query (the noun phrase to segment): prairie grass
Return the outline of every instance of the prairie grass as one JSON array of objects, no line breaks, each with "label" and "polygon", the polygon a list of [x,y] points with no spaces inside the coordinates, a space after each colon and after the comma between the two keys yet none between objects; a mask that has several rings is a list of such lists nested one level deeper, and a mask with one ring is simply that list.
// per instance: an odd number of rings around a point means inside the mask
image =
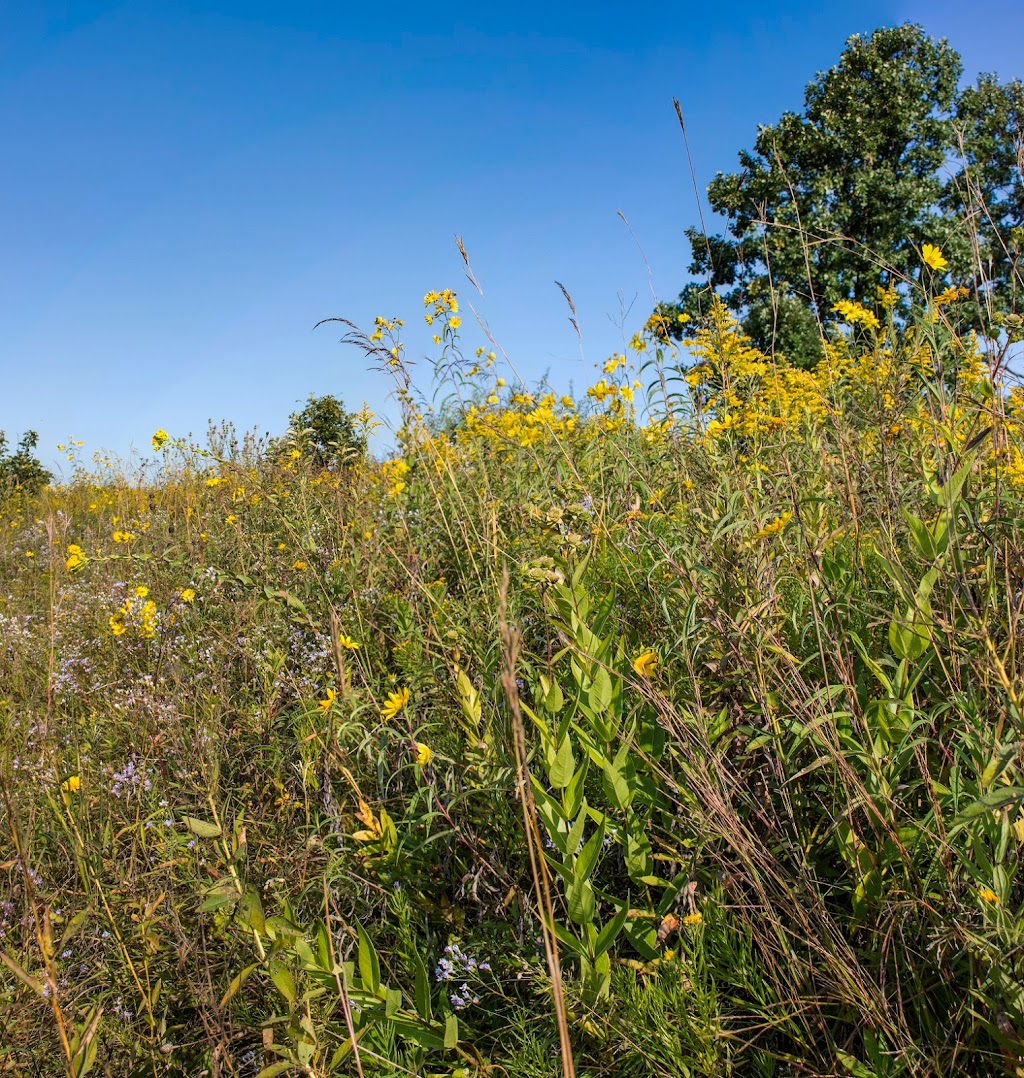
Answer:
[{"label": "prairie grass", "polygon": [[394,319],[346,334],[394,383],[403,415],[395,455],[318,467],[298,436],[269,445],[216,430],[206,447],[158,436],[159,470],[135,475],[104,461],[31,498],[9,494],[0,524],[0,1073],[51,1075],[777,1075],[933,1075],[1024,1074],[1022,681],[1018,631],[1024,597],[1024,397],[1006,373],[1013,332],[980,339],[959,332],[956,297],[924,274],[909,321],[896,320],[891,292],[846,305],[811,373],[753,350],[726,309],[716,306],[690,357],[676,353],[655,317],[578,401],[520,383],[490,351],[467,352],[455,293],[428,292],[425,309],[438,335],[434,385],[416,388]]}]

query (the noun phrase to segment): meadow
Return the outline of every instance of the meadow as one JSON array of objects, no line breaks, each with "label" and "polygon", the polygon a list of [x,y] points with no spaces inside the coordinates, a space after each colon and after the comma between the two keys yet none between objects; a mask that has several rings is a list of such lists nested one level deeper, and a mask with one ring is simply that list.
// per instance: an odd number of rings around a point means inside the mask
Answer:
[{"label": "meadow", "polygon": [[836,305],[812,370],[756,350],[725,307],[716,303],[689,350],[678,348],[656,314],[575,398],[522,382],[448,289],[424,297],[437,351],[432,365],[408,362],[399,318],[341,330],[393,386],[402,414],[394,453],[378,461],[361,447],[378,419],[355,412],[351,445],[324,447],[303,429],[271,441],[216,428],[203,445],[157,430],[146,471],[80,453],[66,482],[3,495],[0,540],[0,1073],[36,1075],[387,1076],[933,1076],[1024,1074],[1022,676],[1017,634],[1024,602],[1024,397],[1007,368],[1022,322],[1011,315],[979,337],[962,326],[963,290],[946,286],[944,254],[926,245],[912,281]]}]

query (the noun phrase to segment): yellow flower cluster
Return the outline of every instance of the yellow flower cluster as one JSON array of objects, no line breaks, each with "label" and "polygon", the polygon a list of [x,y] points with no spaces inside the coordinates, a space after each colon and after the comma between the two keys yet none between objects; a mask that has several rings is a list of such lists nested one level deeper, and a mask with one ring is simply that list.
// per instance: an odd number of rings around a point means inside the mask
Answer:
[{"label": "yellow flower cluster", "polygon": [[70,544],[67,548],[66,568],[71,572],[75,572],[81,569],[86,563],[88,559],[79,545],[75,544]]},{"label": "yellow flower cluster", "polygon": [[424,316],[427,324],[432,325],[435,319],[448,315],[448,324],[454,329],[460,328],[461,320],[457,312],[459,308],[456,293],[448,288],[439,292],[431,290],[424,297],[424,306],[431,309]]},{"label": "yellow flower cluster", "polygon": [[107,621],[114,636],[122,636],[132,627],[138,636],[144,639],[150,639],[154,637],[158,628],[159,618],[155,602],[148,598],[148,587],[140,586],[135,588],[133,593]]},{"label": "yellow flower cluster", "polygon": [[793,511],[786,511],[756,532],[753,538],[756,540],[767,538],[775,535],[782,531],[785,526],[793,519]]},{"label": "yellow flower cluster", "polygon": [[[385,330],[390,334],[394,334],[396,329],[405,325],[402,319],[386,319],[380,316],[376,316],[374,320],[375,326],[375,330],[370,336],[370,340],[376,342],[382,340]],[[393,355],[397,358],[397,349],[392,349]]]},{"label": "yellow flower cluster", "polygon": [[462,445],[489,444],[500,450],[511,450],[541,445],[572,435],[579,423],[571,398],[558,399],[554,393],[545,394],[538,400],[530,393],[516,393],[511,397],[508,407],[491,409],[490,405],[498,404],[497,398],[469,407],[457,437]]},{"label": "yellow flower cluster", "polygon": [[846,322],[851,325],[861,325],[870,330],[877,330],[881,327],[879,320],[875,314],[858,302],[849,300],[841,300],[831,308],[832,312],[839,313]]},{"label": "yellow flower cluster", "polygon": [[388,495],[395,498],[407,489],[407,484],[404,477],[408,475],[411,469],[406,460],[400,456],[382,463],[381,468],[381,473]]},{"label": "yellow flower cluster", "polygon": [[678,325],[685,325],[691,321],[691,316],[683,312],[671,318],[656,311],[650,315],[642,331],[649,337],[664,342],[671,338],[671,325],[673,321]]},{"label": "yellow flower cluster", "polygon": [[828,401],[822,379],[827,379],[828,369],[812,372],[789,366],[782,356],[772,360],[757,349],[741,331],[737,319],[717,298],[713,303],[708,325],[697,331],[691,351],[701,359],[685,376],[702,410],[712,415],[705,428],[706,438],[712,443],[732,431],[747,437],[762,434],[787,425],[797,425],[825,418],[829,413]]}]

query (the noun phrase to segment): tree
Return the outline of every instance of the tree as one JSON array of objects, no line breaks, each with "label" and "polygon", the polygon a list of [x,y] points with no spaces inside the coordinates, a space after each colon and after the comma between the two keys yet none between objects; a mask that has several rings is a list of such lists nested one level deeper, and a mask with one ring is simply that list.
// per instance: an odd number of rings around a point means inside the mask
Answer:
[{"label": "tree", "polygon": [[659,306],[662,323],[674,337],[691,337],[715,292],[741,316],[744,330],[761,350],[781,352],[800,366],[813,366],[820,354],[820,326],[839,300],[873,301],[878,285],[905,285],[920,273],[920,249],[925,242],[941,246],[949,259],[953,284],[963,284],[994,314],[1009,308],[1020,281],[1018,264],[1024,220],[1024,194],[1017,154],[1024,142],[1024,86],[1018,81],[1002,85],[991,75],[982,76],[974,87],[958,91],[963,63],[946,41],[927,38],[920,26],[906,25],[850,37],[837,65],[807,85],[803,113],[785,113],[778,123],[760,128],[752,150],[739,153],[741,172],[717,175],[707,189],[710,207],[725,218],[728,230],[719,236],[688,228],[692,257],[689,272],[700,279],[685,286],[677,303]]},{"label": "tree", "polygon": [[16,490],[21,490],[30,494],[36,492],[52,479],[52,473],[47,470],[35,456],[34,451],[38,442],[38,435],[33,431],[26,432],[22,437],[15,452],[9,453],[6,433],[0,430],[0,493]]},{"label": "tree", "polygon": [[353,416],[346,411],[342,402],[332,395],[316,396],[311,393],[304,408],[290,416],[290,434],[297,445],[319,467],[328,468],[360,458],[366,453],[366,441],[357,432]]}]

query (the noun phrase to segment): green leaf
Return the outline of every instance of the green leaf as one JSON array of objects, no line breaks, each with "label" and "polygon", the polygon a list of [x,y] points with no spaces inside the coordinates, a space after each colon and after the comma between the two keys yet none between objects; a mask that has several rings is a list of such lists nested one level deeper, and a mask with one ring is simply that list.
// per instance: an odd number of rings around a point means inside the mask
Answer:
[{"label": "green leaf", "polygon": [[219,1004],[220,1008],[225,1007],[228,1002],[233,998],[256,969],[259,968],[259,963],[253,963],[243,969],[232,979]]},{"label": "green leaf", "polygon": [[990,761],[979,779],[979,788],[984,793],[1004,772],[1017,756],[1019,751],[1019,744],[1010,744],[1012,745],[997,746]]},{"label": "green leaf", "polygon": [[418,954],[414,953],[411,958],[414,971],[414,993],[416,1010],[419,1017],[425,1022],[429,1022],[432,1016],[431,991],[427,970]]},{"label": "green leaf", "polygon": [[607,710],[612,701],[613,691],[610,675],[605,667],[599,666],[593,677],[589,691],[589,703],[594,712],[602,712]]},{"label": "green leaf", "polygon": [[548,712],[555,713],[561,710],[564,705],[564,696],[557,679],[549,679],[544,675],[540,675],[540,682],[543,694],[543,703]]},{"label": "green leaf", "polygon": [[459,1034],[459,1028],[458,1019],[455,1014],[448,1014],[445,1019],[444,1042],[445,1049],[452,1049],[458,1044]]},{"label": "green leaf", "polygon": [[570,737],[566,735],[553,754],[553,759],[549,766],[548,775],[550,785],[557,789],[562,789],[568,786],[575,774],[575,760],[572,748],[572,742]]},{"label": "green leaf", "polygon": [[269,974],[272,982],[286,1002],[291,1006],[295,1003],[297,996],[295,981],[290,969],[283,961],[271,961],[269,968]]},{"label": "green leaf", "polygon": [[358,920],[355,924],[359,940],[358,953],[358,964],[363,987],[373,994],[377,994],[380,988],[380,969],[379,960],[374,946],[368,934]]},{"label": "green leaf", "polygon": [[580,880],[587,880],[592,874],[597,865],[600,854],[602,850],[605,834],[605,825],[603,821],[584,846],[576,862],[576,877]]},{"label": "green leaf", "polygon": [[598,957],[610,949],[619,933],[622,929],[628,917],[628,903],[623,902],[622,906],[612,919],[603,926],[593,946],[593,956]]},{"label": "green leaf", "polygon": [[182,820],[191,832],[201,838],[207,839],[221,837],[222,833],[221,828],[215,824],[201,819],[189,816],[184,816]]},{"label": "green leaf", "polygon": [[258,933],[263,934],[266,926],[262,905],[259,895],[255,888],[250,886],[243,895],[235,915],[238,920]]},{"label": "green leaf", "polygon": [[579,813],[583,803],[586,777],[589,767],[590,759],[589,755],[583,755],[579,766],[564,791],[562,797],[563,810],[567,818],[571,819]]},{"label": "green leaf", "polygon": [[596,900],[593,887],[589,881],[583,881],[567,888],[567,911],[571,920],[578,924],[588,924],[593,921],[596,909]]}]

